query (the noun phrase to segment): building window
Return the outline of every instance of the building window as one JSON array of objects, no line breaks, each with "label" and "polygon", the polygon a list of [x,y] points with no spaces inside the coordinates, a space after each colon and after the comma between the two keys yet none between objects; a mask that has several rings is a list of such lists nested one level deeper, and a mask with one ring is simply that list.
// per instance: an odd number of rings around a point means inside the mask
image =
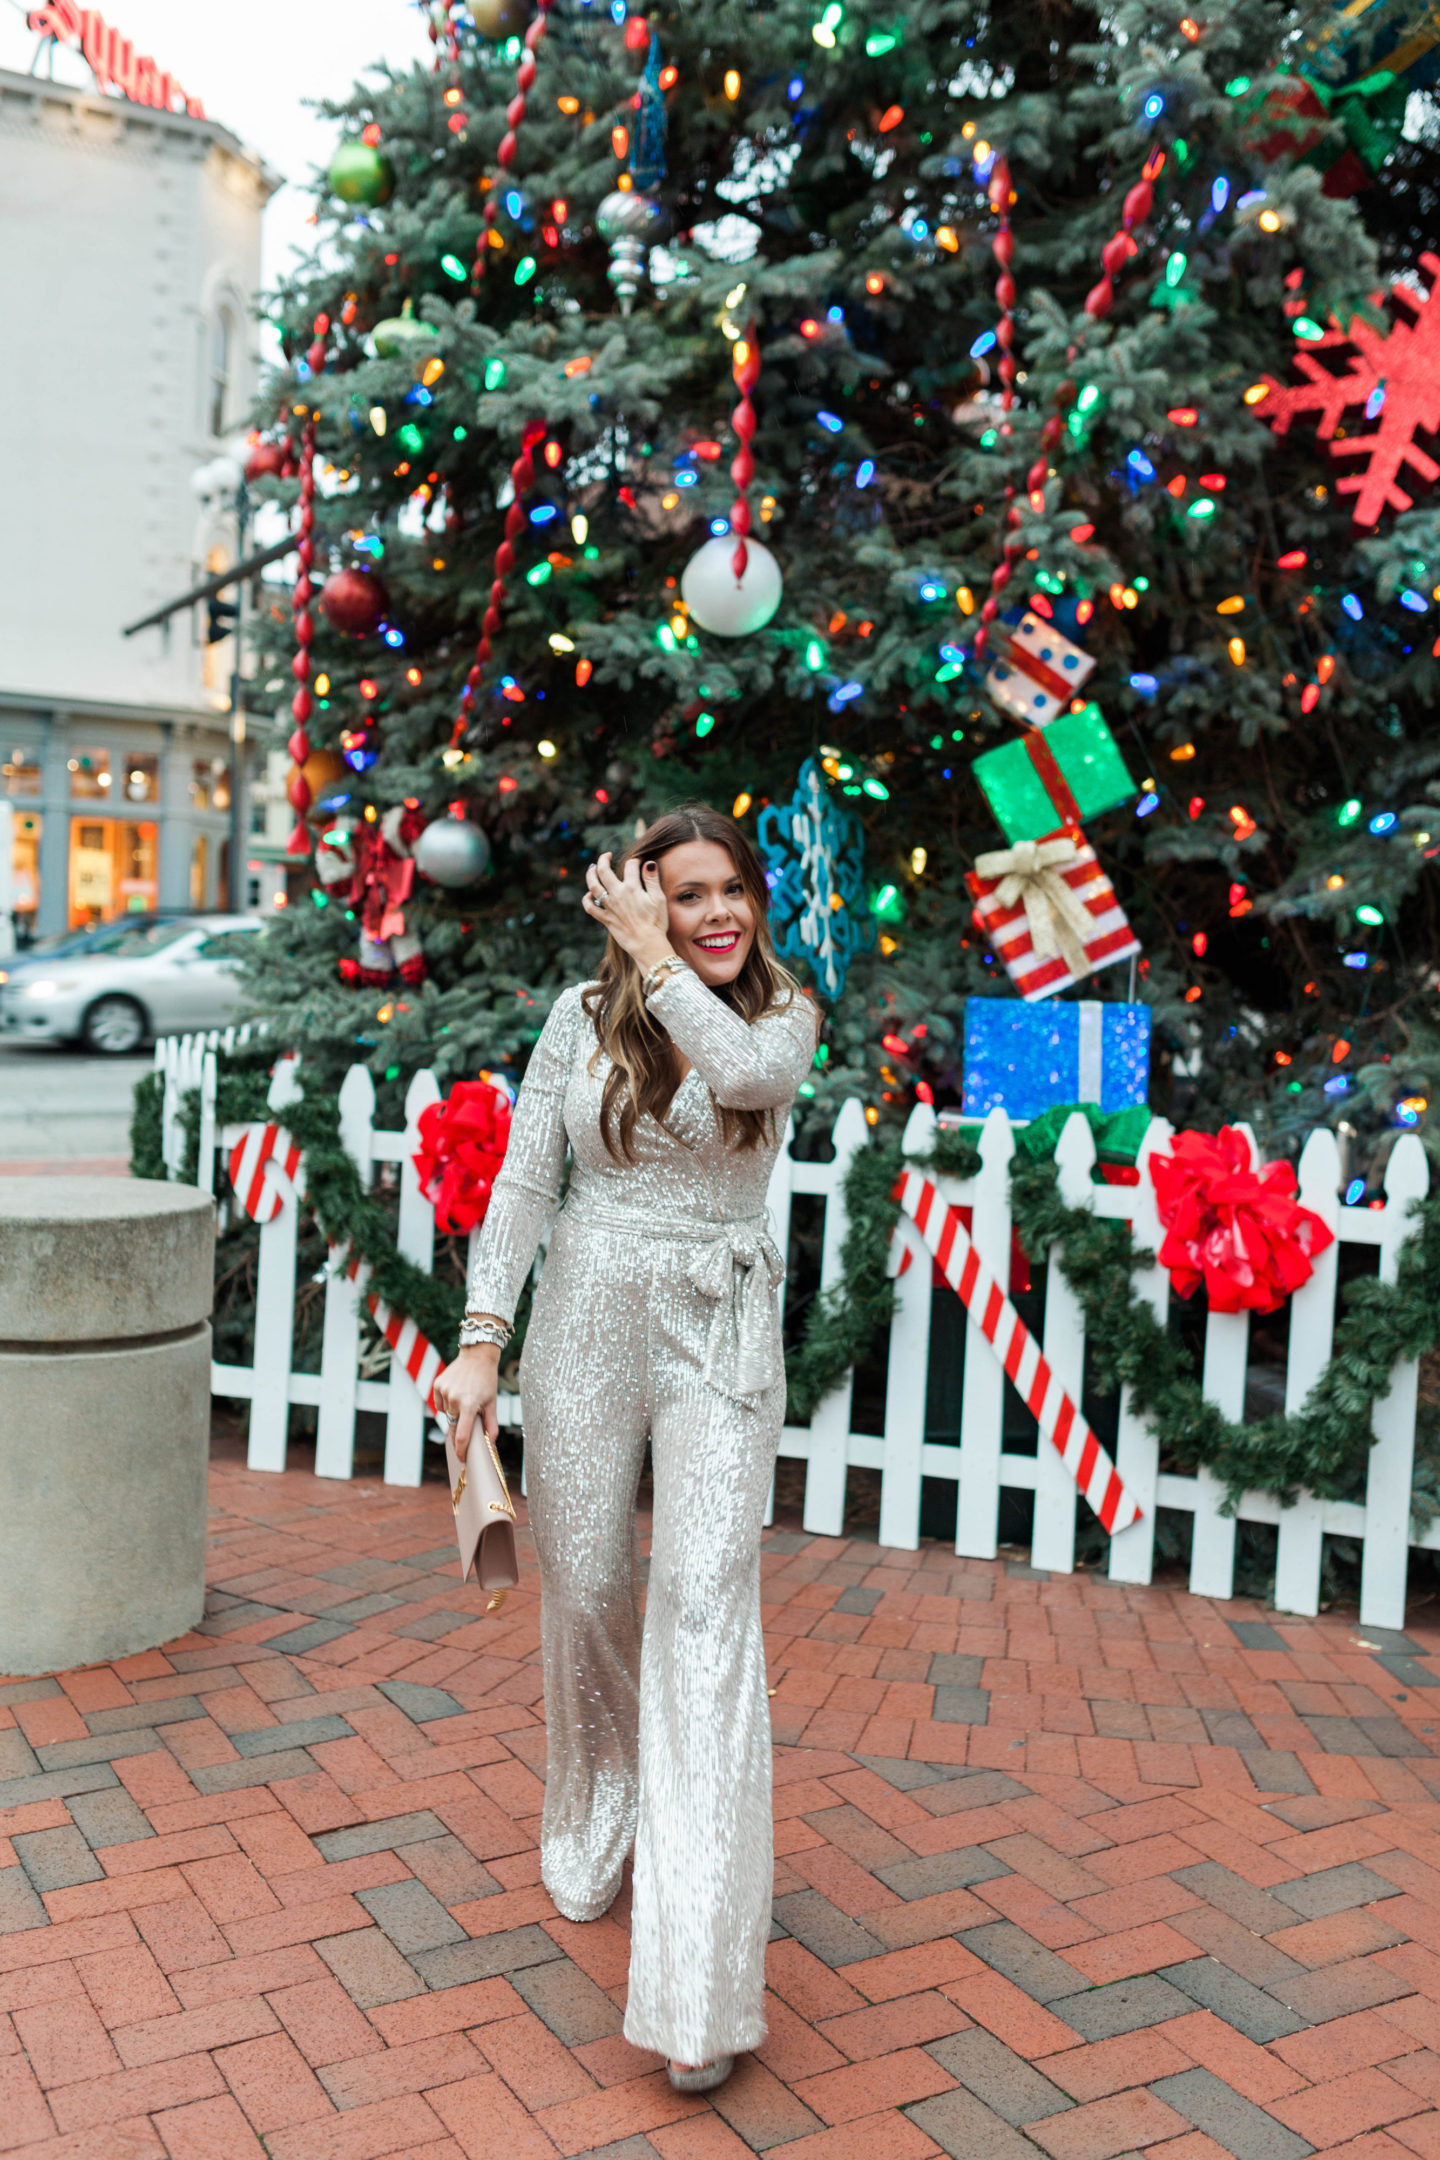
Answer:
[{"label": "building window", "polygon": [[209,433],[218,438],[225,433],[231,397],[235,342],[235,326],[233,314],[228,307],[221,307],[216,317],[212,337],[210,378]]},{"label": "building window", "polygon": [[226,810],[229,806],[230,795],[228,764],[221,758],[193,761],[190,794],[192,808]]},{"label": "building window", "polygon": [[80,749],[68,759],[71,797],[76,799],[96,801],[109,801],[114,777],[111,771],[109,751],[100,749]]},{"label": "building window", "polygon": [[197,910],[203,910],[207,906],[209,874],[209,843],[206,836],[202,835],[196,838],[193,845],[190,872],[190,906]]},{"label": "building window", "polygon": [[157,757],[144,755],[129,755],[124,761],[124,779],[123,792],[125,801],[129,803],[154,802],[159,800],[159,761]]},{"label": "building window", "polygon": [[0,767],[0,777],[5,793],[11,797],[38,797],[42,791],[42,777],[39,759],[33,751],[11,747],[4,754]]}]

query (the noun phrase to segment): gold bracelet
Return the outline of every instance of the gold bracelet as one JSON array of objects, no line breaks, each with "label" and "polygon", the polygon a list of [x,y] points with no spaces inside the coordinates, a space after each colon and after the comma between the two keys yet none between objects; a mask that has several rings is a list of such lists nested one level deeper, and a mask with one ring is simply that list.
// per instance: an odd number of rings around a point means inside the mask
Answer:
[{"label": "gold bracelet", "polygon": [[666,975],[684,971],[687,964],[675,954],[664,958],[650,969],[642,979],[642,994],[647,1000],[656,993]]}]

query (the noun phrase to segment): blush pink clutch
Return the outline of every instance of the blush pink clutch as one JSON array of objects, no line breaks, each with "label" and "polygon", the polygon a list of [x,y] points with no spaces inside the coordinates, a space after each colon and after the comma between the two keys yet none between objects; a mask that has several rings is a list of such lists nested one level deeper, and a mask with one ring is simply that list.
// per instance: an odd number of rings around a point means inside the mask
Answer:
[{"label": "blush pink clutch", "polygon": [[460,1463],[448,1432],[444,1443],[463,1580],[474,1571],[480,1587],[493,1593],[486,1610],[495,1611],[503,1602],[505,1592],[518,1584],[519,1576],[514,1534],[515,1511],[496,1449],[477,1419],[465,1463]]}]

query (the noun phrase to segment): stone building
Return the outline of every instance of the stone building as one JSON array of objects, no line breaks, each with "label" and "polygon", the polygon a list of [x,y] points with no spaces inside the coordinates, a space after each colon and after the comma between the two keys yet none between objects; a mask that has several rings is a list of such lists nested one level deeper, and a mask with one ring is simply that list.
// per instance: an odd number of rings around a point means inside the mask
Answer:
[{"label": "stone building", "polygon": [[[236,558],[232,504],[197,500],[191,479],[245,423],[254,389],[261,210],[279,181],[220,124],[189,112],[0,70],[0,196],[4,202],[7,335],[0,343],[0,402],[7,413],[6,516],[0,523],[0,784],[14,811],[12,906],[20,940],[134,910],[226,905],[230,895],[230,686],[234,639],[206,645],[207,610],[193,609],[127,639],[121,630]],[[253,906],[267,896],[246,862],[240,900]]]}]

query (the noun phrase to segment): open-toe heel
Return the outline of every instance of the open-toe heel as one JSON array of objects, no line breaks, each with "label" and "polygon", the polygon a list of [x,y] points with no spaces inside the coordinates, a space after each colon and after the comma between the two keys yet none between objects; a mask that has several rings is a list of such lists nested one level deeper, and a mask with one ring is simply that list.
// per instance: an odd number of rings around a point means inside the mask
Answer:
[{"label": "open-toe heel", "polygon": [[678,2066],[673,2060],[667,2060],[667,2071],[672,2088],[682,2092],[704,2092],[718,2088],[730,2075],[734,2066],[734,2055],[724,2055],[707,2064],[691,2067]]}]

